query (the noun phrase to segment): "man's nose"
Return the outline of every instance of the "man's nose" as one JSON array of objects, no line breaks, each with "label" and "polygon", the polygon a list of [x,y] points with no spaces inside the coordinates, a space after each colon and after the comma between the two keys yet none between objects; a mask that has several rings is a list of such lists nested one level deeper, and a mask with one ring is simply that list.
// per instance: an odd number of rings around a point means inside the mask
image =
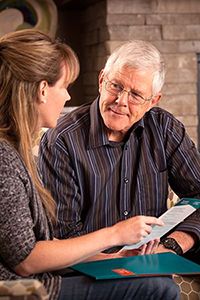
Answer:
[{"label": "man's nose", "polygon": [[124,106],[128,105],[129,96],[129,92],[125,90],[121,91],[118,95],[118,97],[116,101],[116,102],[122,105],[126,105]]}]

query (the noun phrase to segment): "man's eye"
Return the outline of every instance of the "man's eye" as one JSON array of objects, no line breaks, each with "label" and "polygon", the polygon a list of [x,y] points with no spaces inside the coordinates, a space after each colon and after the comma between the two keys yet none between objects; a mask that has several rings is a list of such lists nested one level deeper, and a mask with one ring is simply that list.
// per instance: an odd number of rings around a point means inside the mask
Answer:
[{"label": "man's eye", "polygon": [[133,98],[140,99],[142,98],[140,95],[134,92],[131,92],[131,95]]},{"label": "man's eye", "polygon": [[123,89],[121,86],[115,83],[111,83],[113,84],[111,85],[113,89],[117,90],[118,91],[122,91]]}]

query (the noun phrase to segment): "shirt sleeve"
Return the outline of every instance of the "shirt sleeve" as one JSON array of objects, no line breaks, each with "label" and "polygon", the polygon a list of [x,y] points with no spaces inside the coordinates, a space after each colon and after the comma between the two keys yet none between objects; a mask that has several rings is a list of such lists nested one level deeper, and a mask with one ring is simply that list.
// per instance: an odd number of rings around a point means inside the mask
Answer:
[{"label": "shirt sleeve", "polygon": [[[168,158],[169,182],[172,188],[177,195],[181,198],[187,197],[190,198],[200,198],[200,154],[197,149],[195,145],[186,132],[184,126],[179,122],[172,122],[168,128],[168,138],[166,151]],[[200,209],[199,209],[191,215],[176,227],[176,230],[192,233],[197,237],[198,241],[200,241]],[[200,246],[200,242],[198,242],[198,246]]]},{"label": "shirt sleeve", "polygon": [[83,224],[81,220],[82,206],[83,202],[80,190],[77,176],[72,164],[72,158],[70,158],[68,153],[67,146],[62,147],[56,143],[51,144],[47,142],[49,141],[48,135],[48,131],[43,137],[40,144],[38,162],[39,169],[42,180],[45,186],[51,193],[57,204],[57,223],[55,228],[55,236],[58,238],[66,238],[74,236],[78,236],[86,233],[83,229]]},{"label": "shirt sleeve", "polygon": [[33,225],[30,208],[29,207],[29,198],[27,194],[27,189],[28,177],[23,178],[21,170],[19,172],[18,166],[16,163],[16,157],[13,157],[6,153],[6,159],[0,160],[0,230],[0,256],[4,263],[12,269],[27,257],[35,246],[35,237],[33,229]]}]

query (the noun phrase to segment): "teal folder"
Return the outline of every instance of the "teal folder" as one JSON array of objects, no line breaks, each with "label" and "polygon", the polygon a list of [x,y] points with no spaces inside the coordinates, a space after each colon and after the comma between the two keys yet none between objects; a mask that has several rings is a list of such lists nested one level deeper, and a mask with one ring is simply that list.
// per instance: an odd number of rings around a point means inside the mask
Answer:
[{"label": "teal folder", "polygon": [[164,253],[136,256],[96,261],[77,264],[71,267],[71,268],[84,274],[93,277],[98,280],[107,279],[113,279],[130,277],[153,276],[165,276],[175,274],[189,275],[196,274],[200,274],[200,265],[197,264],[185,258],[172,253]]},{"label": "teal folder", "polygon": [[183,198],[179,200],[175,205],[175,206],[186,205],[190,205],[194,207],[195,209],[199,209],[200,207],[200,199],[194,198]]}]

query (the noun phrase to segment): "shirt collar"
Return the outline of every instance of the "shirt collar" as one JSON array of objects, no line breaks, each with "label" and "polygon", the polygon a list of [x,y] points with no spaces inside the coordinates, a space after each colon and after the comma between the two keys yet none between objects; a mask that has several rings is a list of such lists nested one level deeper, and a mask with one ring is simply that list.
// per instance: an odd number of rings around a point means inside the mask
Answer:
[{"label": "shirt collar", "polygon": [[101,116],[99,109],[99,97],[95,99],[95,101],[91,104],[90,109],[90,123],[91,121],[89,136],[89,148],[94,148],[109,144],[108,137],[107,139],[106,129]]}]

